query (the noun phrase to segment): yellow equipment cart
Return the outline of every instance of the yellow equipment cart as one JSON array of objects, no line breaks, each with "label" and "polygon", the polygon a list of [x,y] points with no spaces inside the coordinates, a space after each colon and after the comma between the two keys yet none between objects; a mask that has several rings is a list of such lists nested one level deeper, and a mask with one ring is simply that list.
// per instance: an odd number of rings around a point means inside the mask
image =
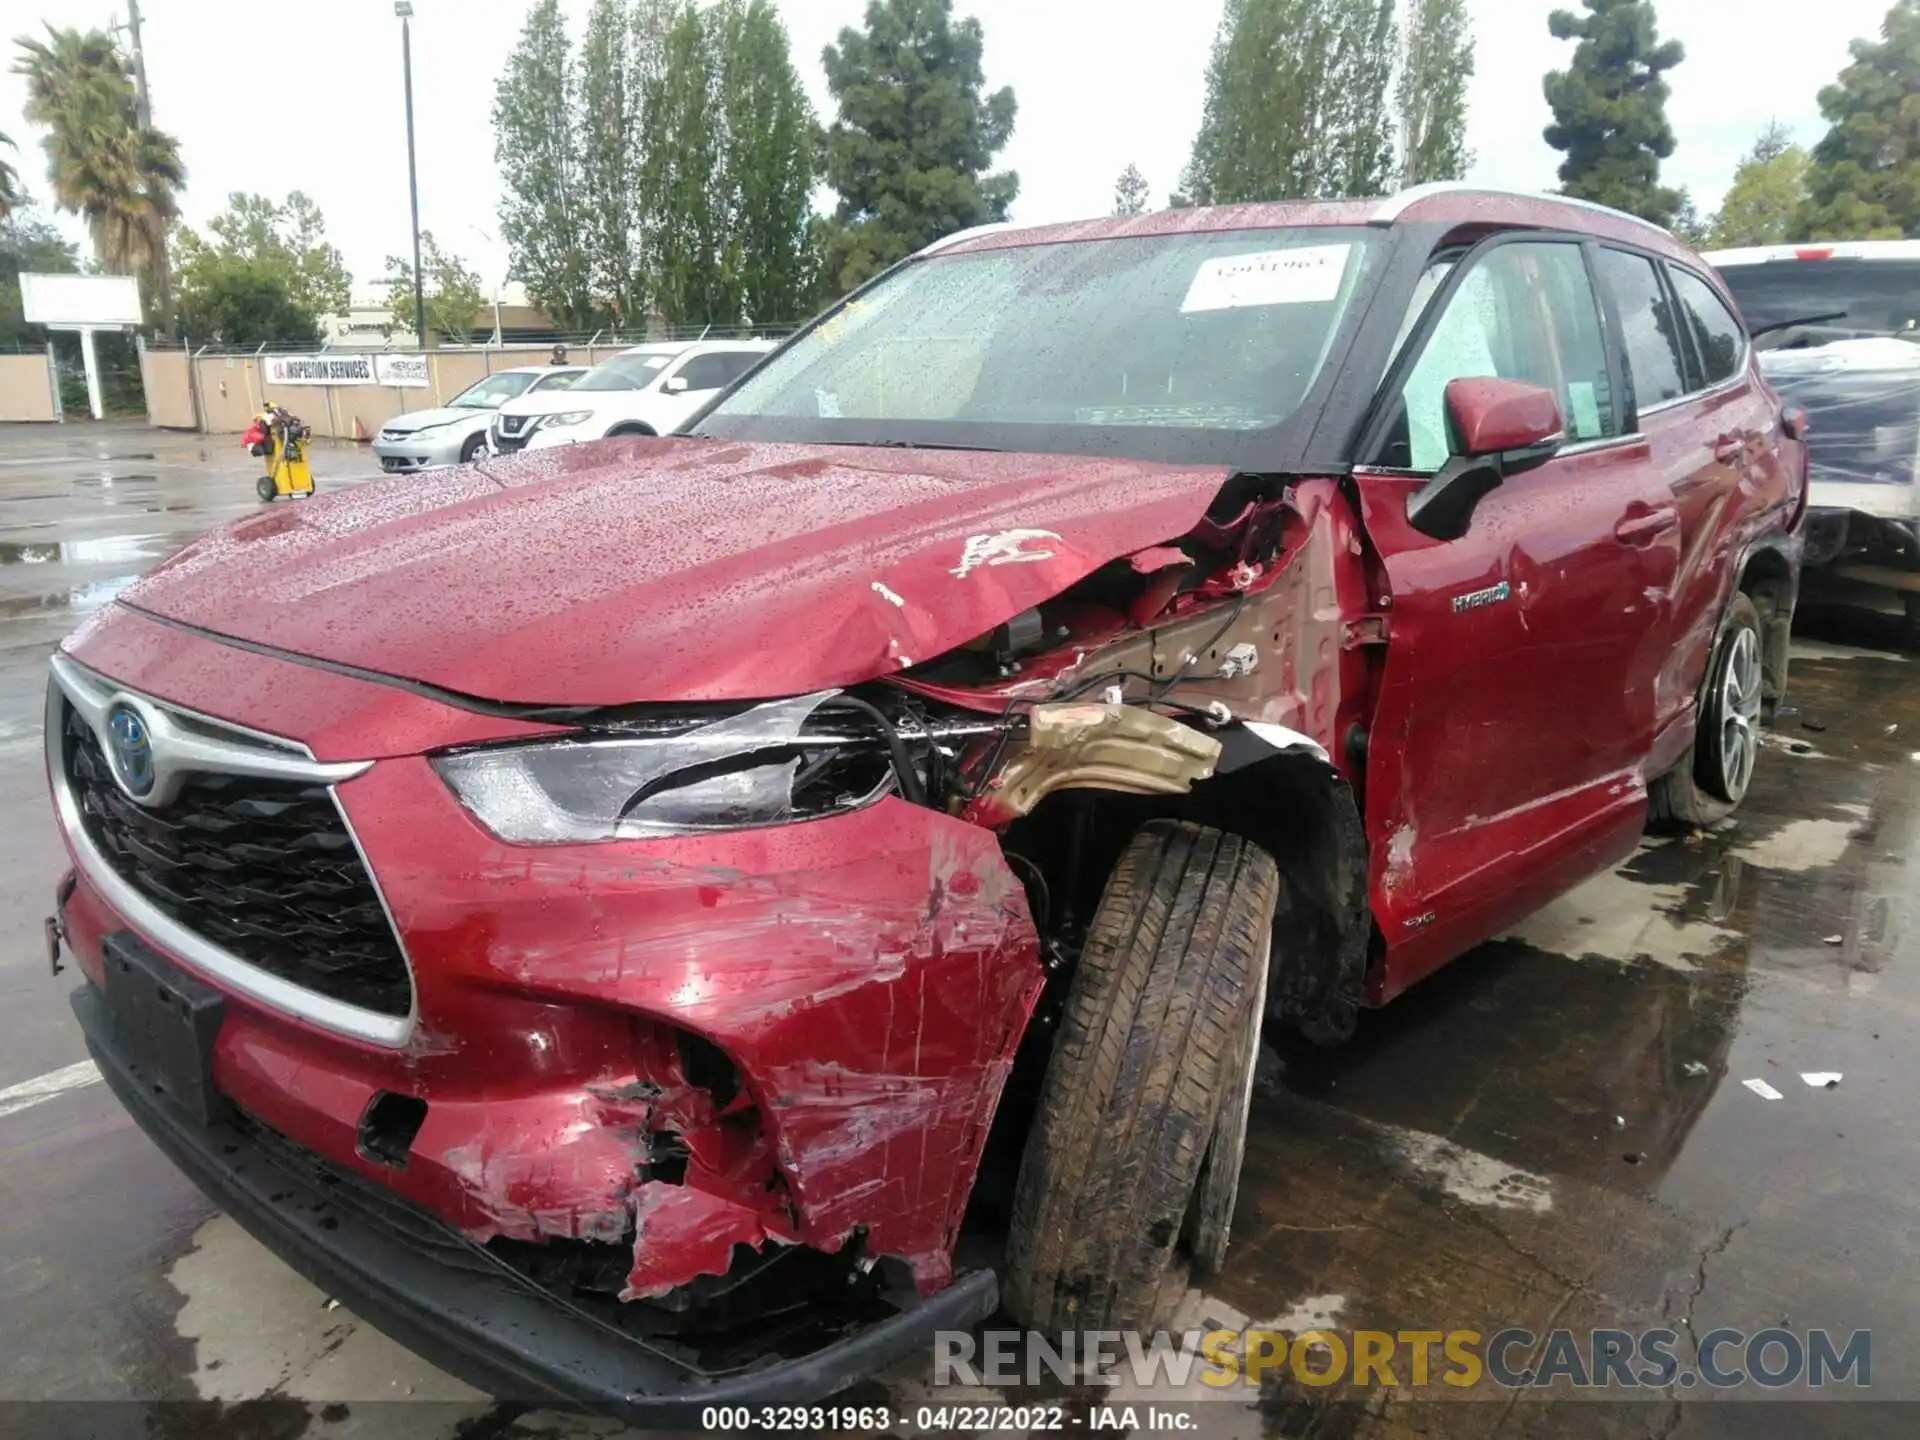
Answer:
[{"label": "yellow equipment cart", "polygon": [[270,502],[282,496],[309,496],[316,488],[306,455],[312,429],[282,407],[274,407],[256,416],[242,440],[252,454],[268,459],[268,472],[256,481],[256,490],[263,501]]}]

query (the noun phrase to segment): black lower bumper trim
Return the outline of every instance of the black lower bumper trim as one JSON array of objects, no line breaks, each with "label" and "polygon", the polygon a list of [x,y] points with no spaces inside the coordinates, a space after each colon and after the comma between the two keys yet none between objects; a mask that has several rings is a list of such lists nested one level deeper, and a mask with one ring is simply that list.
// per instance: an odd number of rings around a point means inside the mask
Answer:
[{"label": "black lower bumper trim", "polygon": [[399,1342],[461,1379],[503,1400],[603,1411],[649,1426],[697,1426],[703,1406],[800,1404],[822,1399],[929,1345],[935,1330],[967,1328],[994,1312],[999,1295],[992,1271],[971,1271],[927,1300],[810,1354],[719,1377],[701,1374],[556,1302],[504,1268],[454,1266],[329,1197],[324,1189],[277,1164],[244,1126],[221,1122],[203,1126],[154,1092],[116,1045],[104,999],[90,984],[72,995],[72,1006],[104,1078],[134,1119],[175,1164],[254,1236],[304,1277]]}]

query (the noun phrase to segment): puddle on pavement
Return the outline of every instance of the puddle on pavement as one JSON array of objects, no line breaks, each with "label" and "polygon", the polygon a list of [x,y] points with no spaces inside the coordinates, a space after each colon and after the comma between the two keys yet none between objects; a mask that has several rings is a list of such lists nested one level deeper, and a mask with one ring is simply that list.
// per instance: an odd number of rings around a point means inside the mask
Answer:
[{"label": "puddle on pavement", "polygon": [[79,565],[136,563],[161,558],[168,547],[167,537],[156,532],[44,543],[0,542],[0,566],[59,563]]},{"label": "puddle on pavement", "polygon": [[0,598],[0,618],[21,618],[35,615],[68,612],[81,614],[107,604],[139,579],[139,575],[126,575],[92,582],[65,590],[30,596],[13,596]]},{"label": "puddle on pavement", "polygon": [[103,475],[76,477],[74,483],[77,487],[109,489],[118,486],[156,484],[159,479],[157,474],[146,472],[120,474],[108,473]]}]

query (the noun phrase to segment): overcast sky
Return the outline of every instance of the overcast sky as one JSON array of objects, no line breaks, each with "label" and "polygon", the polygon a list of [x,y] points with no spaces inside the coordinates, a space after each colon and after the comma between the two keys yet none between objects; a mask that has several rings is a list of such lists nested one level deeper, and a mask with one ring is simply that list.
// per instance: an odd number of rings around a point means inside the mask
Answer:
[{"label": "overcast sky", "polygon": [[[202,225],[236,188],[279,194],[296,187],[316,198],[361,290],[409,240],[399,26],[390,0],[143,0],[144,36],[156,123],[178,137],[189,173],[185,216]],[[982,20],[989,85],[1012,85],[1020,105],[1016,132],[1001,161],[1022,177],[1014,218],[1032,224],[1107,212],[1115,176],[1131,160],[1147,174],[1159,205],[1184,164],[1203,106],[1204,72],[1222,0],[956,0],[956,11]],[[1684,41],[1689,58],[1673,73],[1669,114],[1680,143],[1662,178],[1691,188],[1704,214],[1717,206],[1739,156],[1772,116],[1810,143],[1824,133],[1815,97],[1846,62],[1849,39],[1876,33],[1890,0],[1658,0],[1663,36]],[[497,182],[489,117],[495,79],[527,13],[526,0],[414,0],[413,45],[422,223],[496,284],[507,260],[494,235]],[[1478,71],[1470,94],[1469,143],[1477,157],[1470,179],[1512,188],[1552,187],[1559,157],[1540,138],[1548,119],[1540,76],[1567,61],[1573,45],[1551,39],[1545,21],[1556,0],[1468,0],[1477,25]],[[832,114],[819,61],[820,49],[863,14],[866,0],[777,0],[792,36],[796,63],[823,118]],[[0,0],[0,40],[48,21],[68,26],[106,23],[116,0]],[[44,205],[48,195],[37,135],[21,120],[22,83],[0,74],[0,129],[20,143],[19,168]],[[577,21],[587,0],[568,0]]]}]

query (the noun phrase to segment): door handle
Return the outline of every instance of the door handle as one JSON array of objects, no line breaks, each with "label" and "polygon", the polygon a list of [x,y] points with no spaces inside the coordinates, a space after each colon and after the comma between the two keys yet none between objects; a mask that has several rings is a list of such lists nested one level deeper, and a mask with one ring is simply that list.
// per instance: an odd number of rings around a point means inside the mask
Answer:
[{"label": "door handle", "polygon": [[1716,462],[1727,464],[1734,463],[1744,458],[1746,450],[1746,442],[1743,436],[1729,434],[1720,436],[1714,443],[1713,456]]},{"label": "door handle", "polygon": [[1618,541],[1631,546],[1649,545],[1661,536],[1679,525],[1678,509],[1671,507],[1652,507],[1636,504],[1617,525],[1614,532]]}]

